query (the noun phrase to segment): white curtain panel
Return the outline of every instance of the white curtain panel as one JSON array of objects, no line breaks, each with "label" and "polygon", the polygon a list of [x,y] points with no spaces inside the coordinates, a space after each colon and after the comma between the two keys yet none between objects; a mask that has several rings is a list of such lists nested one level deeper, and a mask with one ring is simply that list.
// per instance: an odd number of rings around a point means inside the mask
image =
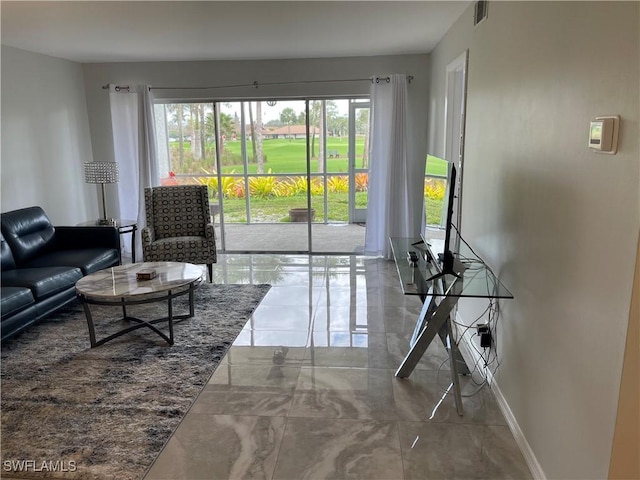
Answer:
[{"label": "white curtain panel", "polygon": [[407,81],[406,75],[394,74],[373,79],[371,90],[370,162],[365,244],[364,254],[392,259],[389,237],[411,237],[421,230],[421,222],[415,214],[417,207],[422,211],[423,197],[422,186],[424,178],[412,172],[408,150],[409,126],[408,114]]},{"label": "white curtain panel", "polygon": [[[145,222],[144,199],[144,188],[148,186],[156,186],[160,184],[156,156],[156,148],[153,97],[147,85],[141,85],[117,90],[114,86],[110,86],[110,103],[114,152],[114,160],[119,163],[120,177],[118,185],[118,202],[121,219],[136,219],[140,230]],[[140,235],[137,234],[136,251],[137,258],[142,258]],[[131,254],[129,242],[124,242],[125,253]]]}]

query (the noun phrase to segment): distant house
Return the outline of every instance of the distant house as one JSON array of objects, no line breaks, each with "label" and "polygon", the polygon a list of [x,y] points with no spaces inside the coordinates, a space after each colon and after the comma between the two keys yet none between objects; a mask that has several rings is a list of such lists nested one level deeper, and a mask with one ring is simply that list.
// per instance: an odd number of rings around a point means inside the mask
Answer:
[{"label": "distant house", "polygon": [[[302,139],[306,138],[306,125],[289,125],[270,129],[263,133],[265,139],[268,138],[272,139],[285,138],[298,139]],[[316,135],[317,135],[317,127],[315,133],[313,127],[310,127],[310,133]]]}]

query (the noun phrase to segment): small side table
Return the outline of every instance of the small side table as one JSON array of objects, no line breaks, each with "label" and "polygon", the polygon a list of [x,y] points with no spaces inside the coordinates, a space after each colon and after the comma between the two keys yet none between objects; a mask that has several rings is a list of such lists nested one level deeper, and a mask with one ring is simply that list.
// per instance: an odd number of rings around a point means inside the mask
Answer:
[{"label": "small side table", "polygon": [[136,255],[135,240],[137,228],[137,220],[119,219],[115,219],[113,225],[103,225],[99,224],[96,220],[85,222],[77,224],[80,226],[115,226],[118,230],[120,235],[131,233],[131,241],[132,263],[136,263]]}]

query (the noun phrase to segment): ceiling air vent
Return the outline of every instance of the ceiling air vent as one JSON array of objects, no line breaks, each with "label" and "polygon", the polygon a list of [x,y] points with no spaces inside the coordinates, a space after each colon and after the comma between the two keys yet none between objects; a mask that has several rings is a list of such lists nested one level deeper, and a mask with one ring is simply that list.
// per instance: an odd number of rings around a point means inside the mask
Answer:
[{"label": "ceiling air vent", "polygon": [[474,26],[479,24],[481,22],[486,19],[487,15],[487,11],[488,3],[486,0],[478,0],[475,5],[474,22]]}]

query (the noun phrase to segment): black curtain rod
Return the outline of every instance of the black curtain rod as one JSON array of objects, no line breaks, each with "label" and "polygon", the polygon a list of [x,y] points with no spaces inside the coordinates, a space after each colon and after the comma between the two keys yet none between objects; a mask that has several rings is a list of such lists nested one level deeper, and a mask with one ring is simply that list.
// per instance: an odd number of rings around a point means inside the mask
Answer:
[{"label": "black curtain rod", "polygon": [[[368,81],[372,83],[390,82],[390,77],[369,77],[367,78],[346,79],[326,80],[314,80],[291,82],[271,82],[259,83],[257,80],[250,84],[243,84],[216,86],[190,87],[150,87],[150,90],[202,90],[209,89],[232,88],[243,88],[250,87],[257,88],[267,86],[304,84],[325,83],[334,83],[353,82]],[[116,86],[114,90],[118,92],[124,90],[129,91],[129,86]],[[413,76],[407,76],[409,84],[413,80]],[[110,85],[108,84],[102,87],[104,89],[109,89]]]}]

